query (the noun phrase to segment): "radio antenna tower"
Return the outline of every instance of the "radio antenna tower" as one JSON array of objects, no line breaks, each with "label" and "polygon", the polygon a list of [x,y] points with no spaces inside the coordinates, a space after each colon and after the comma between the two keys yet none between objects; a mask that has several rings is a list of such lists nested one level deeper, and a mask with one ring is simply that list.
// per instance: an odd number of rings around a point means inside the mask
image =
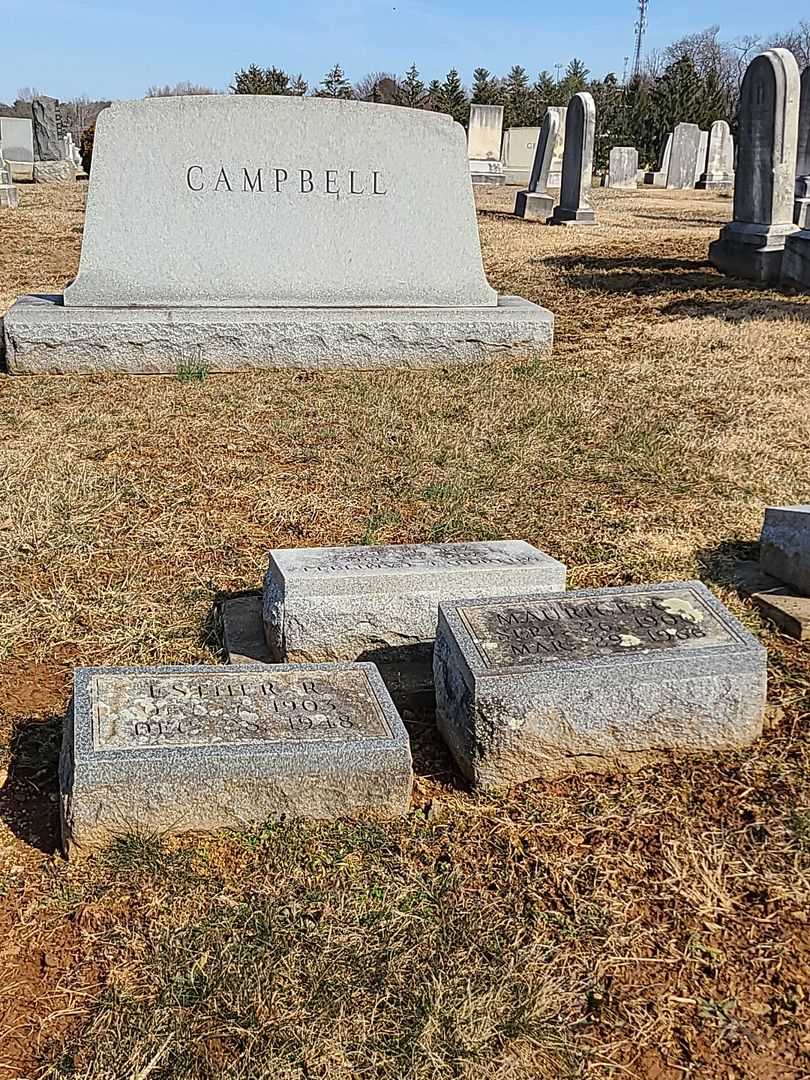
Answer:
[{"label": "radio antenna tower", "polygon": [[638,0],[638,19],[635,25],[636,34],[635,39],[635,46],[632,73],[634,79],[638,77],[641,73],[642,51],[644,34],[647,28],[648,19],[647,14],[649,0]]}]

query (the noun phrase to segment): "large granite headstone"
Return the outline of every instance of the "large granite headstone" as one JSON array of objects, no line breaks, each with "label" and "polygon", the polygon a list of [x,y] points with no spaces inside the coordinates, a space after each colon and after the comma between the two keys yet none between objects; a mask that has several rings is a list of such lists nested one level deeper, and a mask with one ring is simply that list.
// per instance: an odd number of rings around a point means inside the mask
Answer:
[{"label": "large granite headstone", "polygon": [[254,827],[280,815],[311,818],[389,818],[407,813],[413,773],[408,737],[376,668],[371,664],[260,666],[256,665],[79,669],[75,674],[72,707],[66,724],[59,767],[64,847],[67,852],[97,847],[126,834],[146,835]]},{"label": "large granite headstone", "polygon": [[544,117],[536,147],[528,188],[517,193],[514,214],[529,220],[546,222],[553,212],[554,200],[547,190],[553,154],[555,149],[560,121],[559,113],[555,110],[549,110]]},{"label": "large granite headstone", "polygon": [[503,184],[505,180],[504,166],[501,159],[504,106],[472,104],[468,124],[468,153],[470,174],[473,183],[496,184]]},{"label": "large granite headstone", "polygon": [[14,305],[5,320],[10,372],[87,372],[97,370],[171,374],[191,363],[212,372],[245,368],[425,366],[537,355],[551,347],[552,319],[547,311],[517,297],[498,297],[484,276],[463,128],[445,114],[351,101],[277,96],[211,95],[152,99],[111,105],[98,117],[79,274],[60,299],[29,298]]},{"label": "large granite headstone", "polygon": [[800,83],[798,65],[789,49],[767,49],[749,64],[742,83],[739,109],[738,156],[735,180],[733,221],[722,229],[718,239],[709,248],[709,259],[721,272],[756,281],[766,282],[780,280],[786,238],[798,230],[793,220],[797,150]]},{"label": "large granite headstone", "polygon": [[667,189],[684,190],[693,188],[695,184],[695,178],[701,139],[701,132],[698,125],[689,123],[679,123],[674,130],[666,185]]},{"label": "large granite headstone", "polygon": [[552,779],[576,772],[633,770],[679,751],[715,752],[747,745],[760,735],[766,694],[766,651],[698,581],[658,585],[577,591],[550,596],[530,596],[441,603],[434,660],[438,727],[464,775],[478,788],[506,788],[534,777]]},{"label": "large granite headstone", "polygon": [[33,127],[31,118],[0,116],[0,149],[11,171],[11,181],[30,181],[33,177],[34,150],[33,145]]},{"label": "large granite headstone", "polygon": [[34,98],[32,104],[33,142],[34,160],[43,162],[60,161],[64,159],[62,139],[59,132],[59,124],[57,116],[57,109],[58,103],[56,99],[45,96]]},{"label": "large granite headstone", "polygon": [[801,229],[810,229],[810,65],[803,70],[800,83],[800,103],[798,127],[797,157],[794,215],[794,223]]},{"label": "large granite headstone", "polygon": [[559,204],[555,207],[550,223],[557,225],[595,224],[595,214],[589,202],[589,195],[592,183],[596,112],[593,98],[587,91],[575,94],[567,106],[564,158]]},{"label": "large granite headstone", "polygon": [[724,120],[718,120],[713,123],[710,130],[705,169],[698,180],[697,187],[706,190],[729,190],[734,184],[734,146],[728,122]]},{"label": "large granite headstone", "polygon": [[632,147],[615,147],[610,150],[609,161],[609,166],[605,185],[611,188],[635,190],[637,186],[638,163],[639,159],[638,151]]},{"label": "large granite headstone", "polygon": [[506,184],[525,186],[529,185],[537,146],[541,131],[541,127],[515,127],[507,130],[504,134],[502,156]]}]

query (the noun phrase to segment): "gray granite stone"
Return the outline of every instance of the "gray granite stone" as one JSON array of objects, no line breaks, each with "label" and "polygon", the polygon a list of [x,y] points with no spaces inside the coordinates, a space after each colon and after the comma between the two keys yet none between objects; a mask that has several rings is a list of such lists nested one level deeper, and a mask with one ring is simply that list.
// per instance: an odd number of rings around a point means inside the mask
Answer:
[{"label": "gray granite stone", "polygon": [[363,102],[264,95],[206,95],[114,103],[97,120],[84,235],[78,277],[65,293],[66,306],[185,306],[221,308],[272,307],[495,307],[498,297],[484,276],[462,127],[445,114]]},{"label": "gray granite stone", "polygon": [[637,185],[638,161],[638,151],[632,147],[613,147],[610,152],[606,186],[611,188],[636,190]]},{"label": "gray granite stone", "polygon": [[530,185],[532,171],[541,130],[541,127],[515,127],[504,132],[502,155],[506,183],[510,185],[518,185],[524,188]]},{"label": "gray granite stone", "polygon": [[43,96],[32,99],[32,125],[34,162],[55,162],[60,160],[64,157],[62,140],[59,133],[59,124],[57,114],[58,103],[56,99],[49,97]]},{"label": "gray granite stone", "polygon": [[772,507],[766,508],[760,542],[760,562],[763,570],[768,574],[795,587],[800,592],[810,596],[810,504],[803,505]]},{"label": "gray granite stone", "polygon": [[565,144],[559,204],[555,208],[550,223],[557,225],[595,224],[595,213],[588,201],[592,180],[596,114],[593,97],[586,91],[574,95],[567,108],[566,119]]},{"label": "gray granite stone", "polygon": [[810,229],[810,65],[802,73],[800,81],[800,103],[798,125],[797,157],[794,213],[794,223],[801,229]]},{"label": "gray granite stone", "polygon": [[551,216],[554,206],[554,198],[546,191],[560,123],[559,112],[550,109],[544,117],[537,143],[528,188],[516,194],[515,215],[526,219],[546,222]]},{"label": "gray granite stone", "polygon": [[419,652],[434,641],[439,601],[482,595],[500,596],[520,591],[556,591],[565,587],[565,566],[522,540],[486,542],[371,546],[275,550],[271,553],[264,594],[264,621],[272,658],[290,661],[377,659],[396,650]]},{"label": "gray granite stone", "polygon": [[550,596],[520,596],[441,604],[434,658],[437,724],[460,768],[474,786],[486,789],[506,788],[532,778],[552,779],[579,772],[616,772],[638,768],[677,752],[715,752],[747,745],[760,735],[766,692],[766,651],[699,582],[685,582],[612,589],[582,590]]},{"label": "gray granite stone", "polygon": [[721,230],[719,239],[710,245],[709,260],[721,272],[760,282],[778,281],[781,277],[785,240],[798,229],[793,221],[800,84],[798,65],[791,52],[783,48],[767,49],[749,64],[742,83],[739,111],[737,168],[735,177],[733,221]]},{"label": "gray granite stone", "polygon": [[660,155],[659,160],[654,171],[645,174],[644,179],[645,184],[657,187],[666,187],[673,140],[673,133],[668,133],[663,142]]},{"label": "gray granite stone", "polygon": [[76,168],[72,161],[63,160],[34,161],[33,166],[33,182],[38,183],[73,183],[76,179]]},{"label": "gray granite stone", "polygon": [[668,189],[684,190],[693,188],[695,184],[695,177],[701,138],[701,133],[698,125],[689,123],[680,123],[674,128],[666,185]]},{"label": "gray granite stone", "polygon": [[810,222],[808,228],[793,233],[786,237],[781,269],[781,279],[786,284],[795,286],[810,291]]},{"label": "gray granite stone", "polygon": [[263,624],[263,593],[258,591],[223,598],[219,606],[222,623],[223,641],[228,663],[234,664],[247,663],[273,663],[265,638]]},{"label": "gray granite stone", "polygon": [[554,317],[545,309],[517,297],[500,297],[497,307],[432,309],[428,308],[266,308],[234,309],[212,308],[80,308],[63,306],[59,296],[32,296],[19,299],[5,315],[6,361],[11,374],[82,374],[101,372],[174,374],[190,365],[210,372],[283,368],[379,368],[388,366],[421,368],[449,364],[477,364],[510,357],[524,360],[552,350]]},{"label": "gray granite stone", "polygon": [[704,173],[706,169],[709,143],[709,132],[701,129],[699,138],[698,151],[696,158],[693,182],[692,186],[697,187],[701,177]]},{"label": "gray granite stone", "polygon": [[256,665],[79,669],[75,674],[73,703],[66,725],[60,762],[63,838],[66,851],[76,853],[105,844],[116,836],[250,828],[278,815],[313,818],[389,818],[407,813],[412,785],[412,763],[407,734],[375,667],[369,664],[260,667]]},{"label": "gray granite stone", "polygon": [[713,122],[709,135],[705,168],[697,183],[698,188],[708,190],[729,190],[734,184],[734,146],[728,122],[723,119]]}]

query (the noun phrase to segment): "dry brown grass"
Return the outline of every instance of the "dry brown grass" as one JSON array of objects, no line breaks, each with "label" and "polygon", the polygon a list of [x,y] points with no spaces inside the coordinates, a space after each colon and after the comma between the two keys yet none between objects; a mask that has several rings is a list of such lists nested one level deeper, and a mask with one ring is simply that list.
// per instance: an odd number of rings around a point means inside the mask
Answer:
[{"label": "dry brown grass", "polygon": [[[550,229],[511,218],[511,192],[479,193],[482,244],[492,285],[546,304],[558,318],[555,355],[539,364],[448,371],[216,376],[197,382],[166,378],[0,378],[0,736],[10,774],[0,793],[0,1076],[371,1078],[526,1080],[536,1077],[808,1077],[807,848],[810,838],[806,735],[810,665],[807,649],[772,633],[727,583],[733,559],[752,555],[765,503],[806,500],[810,461],[809,297],[741,286],[717,275],[705,261],[707,245],[729,214],[729,200],[707,193],[595,191],[601,224],[591,229]],[[286,826],[248,837],[165,844],[128,844],[81,868],[53,857],[58,726],[75,663],[215,661],[218,644],[208,616],[217,593],[257,586],[270,546],[522,536],[567,562],[575,587],[701,575],[768,645],[771,653],[771,730],[752,751],[704,762],[682,761],[626,779],[527,785],[495,803],[464,793],[426,718],[409,717],[418,775],[415,813],[403,825],[384,829]],[[0,310],[22,291],[59,291],[76,269],[82,209],[81,188],[24,188],[19,213],[0,212]]]}]

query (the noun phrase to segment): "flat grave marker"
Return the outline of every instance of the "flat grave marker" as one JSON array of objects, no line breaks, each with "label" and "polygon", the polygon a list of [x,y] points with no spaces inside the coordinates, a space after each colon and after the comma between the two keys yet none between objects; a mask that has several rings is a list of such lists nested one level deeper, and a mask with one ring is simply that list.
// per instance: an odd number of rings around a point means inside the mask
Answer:
[{"label": "flat grave marker", "polygon": [[749,744],[761,731],[766,685],[766,651],[699,582],[678,583],[441,604],[434,660],[438,726],[462,771],[476,787],[503,788],[536,777],[551,779],[581,771],[619,771],[637,768],[677,751],[712,751]]},{"label": "flat grave marker", "polygon": [[315,818],[398,816],[408,810],[413,770],[407,734],[376,669],[372,664],[259,666],[255,665],[79,669],[75,674],[73,706],[65,729],[60,764],[63,840],[66,851],[102,846],[115,836],[249,828],[279,814]]}]

